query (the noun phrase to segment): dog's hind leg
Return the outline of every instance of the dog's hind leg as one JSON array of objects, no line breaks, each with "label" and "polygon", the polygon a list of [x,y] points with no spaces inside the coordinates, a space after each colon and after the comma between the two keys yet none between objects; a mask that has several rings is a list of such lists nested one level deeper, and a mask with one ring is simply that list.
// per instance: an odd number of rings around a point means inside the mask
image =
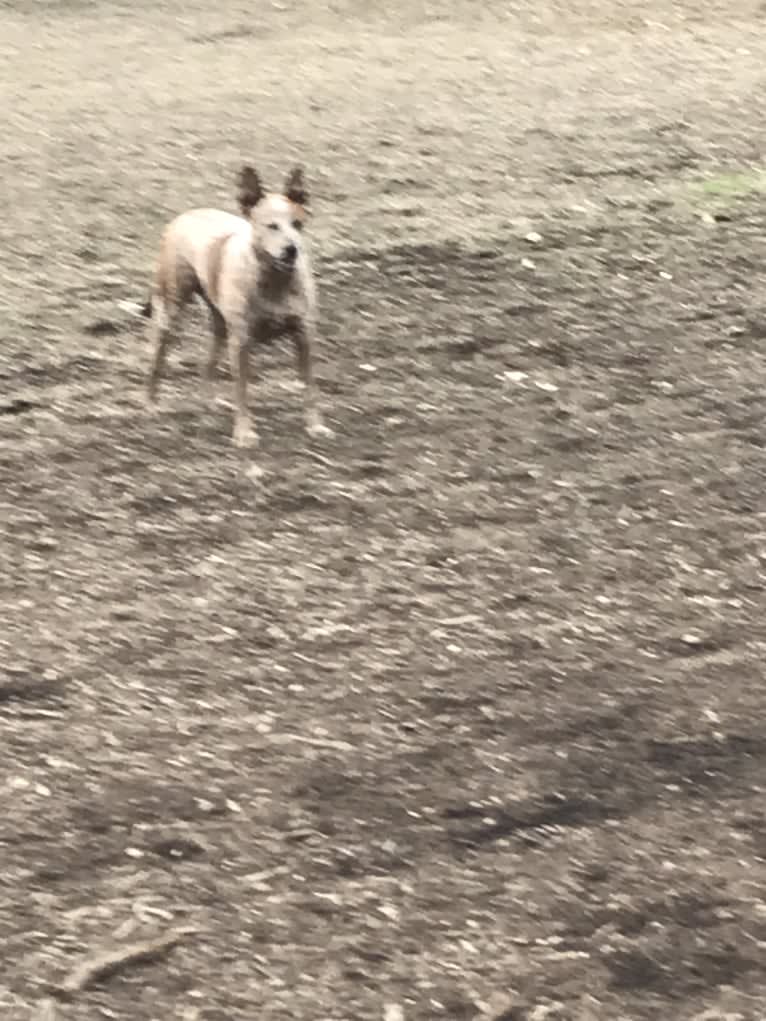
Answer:
[{"label": "dog's hind leg", "polygon": [[161,278],[151,300],[151,334],[154,348],[152,362],[147,383],[147,394],[150,405],[156,402],[159,385],[165,368],[168,349],[175,338],[182,313],[194,295],[197,287],[196,278],[191,271],[180,273],[169,283]]},{"label": "dog's hind leg", "polygon": [[169,311],[166,301],[155,296],[152,305],[152,316],[151,331],[153,346],[153,356],[147,383],[147,398],[152,405],[156,402],[159,385],[166,363],[168,349],[172,341],[173,333],[173,328],[179,317],[179,311],[173,305]]},{"label": "dog's hind leg", "polygon": [[333,435],[332,430],[324,423],[319,403],[318,393],[313,374],[313,350],[314,332],[311,326],[302,322],[293,330],[293,338],[296,352],[298,375],[303,385],[304,419],[306,430],[311,437],[329,437]]},{"label": "dog's hind leg", "polygon": [[210,389],[215,377],[217,368],[222,352],[226,345],[228,334],[228,329],[224,317],[212,304],[210,308],[211,324],[211,338],[207,358],[202,370],[203,382]]}]

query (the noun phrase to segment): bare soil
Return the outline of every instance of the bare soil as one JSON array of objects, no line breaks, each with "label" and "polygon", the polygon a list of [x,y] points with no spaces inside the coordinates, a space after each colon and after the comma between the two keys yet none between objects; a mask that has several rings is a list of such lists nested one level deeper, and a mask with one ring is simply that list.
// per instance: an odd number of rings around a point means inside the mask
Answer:
[{"label": "bare soil", "polygon": [[[508,1021],[761,1021],[766,1015],[766,747],[763,680],[766,555],[762,148],[766,100],[762,11],[756,3],[391,3],[368,3],[26,2],[2,7],[2,318],[0,322],[0,739],[0,1006],[3,1017],[183,1021],[492,1018]],[[258,354],[259,484],[229,441],[228,385],[222,370],[219,403],[203,399],[197,382],[205,320],[199,316],[172,363],[162,413],[148,416],[140,398],[149,352],[139,324],[119,303],[144,298],[157,235],[167,216],[197,203],[233,206],[232,176],[247,157],[275,184],[296,157],[306,165],[316,199],[313,235],[324,335],[318,371],[336,441],[316,446],[302,434],[290,353],[277,346]],[[181,927],[193,927],[176,948],[111,973],[46,1009],[43,1000],[84,958]]]}]

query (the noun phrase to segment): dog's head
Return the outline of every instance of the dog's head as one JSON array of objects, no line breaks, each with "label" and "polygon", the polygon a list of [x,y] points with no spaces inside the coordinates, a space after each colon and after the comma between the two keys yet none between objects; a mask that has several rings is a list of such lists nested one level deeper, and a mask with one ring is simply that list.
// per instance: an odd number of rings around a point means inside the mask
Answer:
[{"label": "dog's head", "polygon": [[240,172],[238,199],[242,214],[251,222],[253,233],[253,248],[257,259],[279,272],[290,273],[295,269],[303,250],[302,229],[308,217],[308,196],[301,169],[296,167],[289,173],[283,193],[268,193],[264,191],[258,174],[251,166],[244,166]]}]

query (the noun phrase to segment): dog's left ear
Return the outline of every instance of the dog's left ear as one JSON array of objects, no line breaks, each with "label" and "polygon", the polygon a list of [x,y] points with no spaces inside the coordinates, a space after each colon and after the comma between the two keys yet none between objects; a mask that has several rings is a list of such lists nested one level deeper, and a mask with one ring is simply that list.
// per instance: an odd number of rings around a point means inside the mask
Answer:
[{"label": "dog's left ear", "polygon": [[303,207],[307,207],[309,203],[309,196],[304,179],[303,170],[300,166],[296,166],[289,173],[285,184],[284,193],[287,198],[292,202]]},{"label": "dog's left ear", "polygon": [[243,216],[248,217],[251,211],[263,199],[264,191],[258,173],[252,166],[244,165],[240,172],[238,182],[238,202]]}]

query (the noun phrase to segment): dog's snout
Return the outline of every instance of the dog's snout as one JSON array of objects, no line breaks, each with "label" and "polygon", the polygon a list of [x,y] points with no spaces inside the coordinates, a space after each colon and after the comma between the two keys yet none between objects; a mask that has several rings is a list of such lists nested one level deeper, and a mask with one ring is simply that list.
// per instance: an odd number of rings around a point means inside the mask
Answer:
[{"label": "dog's snout", "polygon": [[284,259],[289,262],[294,262],[297,256],[298,252],[297,246],[293,243],[289,243],[284,250]]}]

